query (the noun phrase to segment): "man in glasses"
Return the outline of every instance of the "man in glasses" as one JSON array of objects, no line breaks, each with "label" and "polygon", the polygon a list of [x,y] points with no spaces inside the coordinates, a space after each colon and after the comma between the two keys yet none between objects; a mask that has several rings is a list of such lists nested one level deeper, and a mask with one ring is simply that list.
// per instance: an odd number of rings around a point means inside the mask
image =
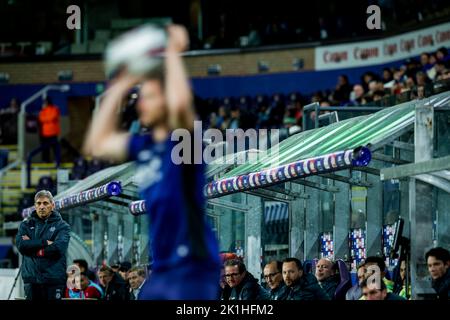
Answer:
[{"label": "man in glasses", "polygon": [[283,281],[282,270],[282,262],[275,260],[270,262],[265,266],[263,271],[265,280],[270,291],[270,300],[284,300],[286,293],[286,287]]},{"label": "man in glasses", "polygon": [[225,279],[227,283],[231,289],[231,293],[228,300],[268,300],[269,296],[268,292],[258,284],[258,280],[250,273],[246,269],[245,264],[241,260],[235,259],[228,260],[224,263],[225,271]]}]

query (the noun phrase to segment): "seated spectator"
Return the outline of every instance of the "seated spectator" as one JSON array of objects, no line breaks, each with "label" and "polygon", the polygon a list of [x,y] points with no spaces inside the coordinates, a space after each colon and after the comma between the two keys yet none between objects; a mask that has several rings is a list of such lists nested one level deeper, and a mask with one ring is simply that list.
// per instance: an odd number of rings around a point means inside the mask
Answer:
[{"label": "seated spectator", "polygon": [[225,271],[225,278],[227,282],[231,289],[229,300],[268,300],[269,296],[268,292],[258,284],[258,280],[250,273],[246,269],[245,265],[242,261],[237,259],[228,260],[224,263]]},{"label": "seated spectator", "polygon": [[357,283],[348,290],[346,294],[346,300],[359,300],[362,296],[362,292],[361,285],[365,278],[365,274],[366,272],[364,264],[360,264],[357,269]]},{"label": "seated spectator", "polygon": [[408,299],[411,295],[411,286],[409,285],[408,295],[407,296],[406,285],[406,261],[402,260],[400,264],[400,266],[398,266],[398,276],[396,280],[395,282],[394,280],[394,288],[393,293],[397,294],[406,299]]},{"label": "seated spectator", "polygon": [[340,103],[345,103],[349,101],[350,93],[352,89],[347,76],[345,75],[340,75],[338,78],[338,82],[335,88],[334,95],[333,93],[334,100]]},{"label": "seated spectator", "polygon": [[87,277],[92,281],[95,282],[97,281],[95,273],[90,270],[89,270],[87,261],[83,259],[76,259],[72,261],[74,262],[73,263],[79,267],[81,273],[86,273]]},{"label": "seated spectator", "polygon": [[81,272],[80,277],[80,289],[72,288],[74,289],[66,288],[65,294],[65,298],[76,299],[103,299],[103,291],[101,287],[89,279],[86,272]]},{"label": "seated spectator", "polygon": [[449,300],[450,296],[450,255],[449,251],[441,247],[438,247],[430,249],[425,256],[427,263],[429,272],[432,279],[432,287],[436,291],[438,300]]},{"label": "seated spectator", "polygon": [[359,84],[357,84],[353,86],[353,90],[350,95],[351,105],[361,105],[365,103],[365,102],[363,99],[365,93],[364,90],[363,86]]},{"label": "seated spectator", "polygon": [[365,266],[366,272],[365,277],[366,279],[371,275],[373,274],[373,270],[370,266],[378,266],[378,267],[380,271],[380,276],[384,283],[389,293],[393,292],[393,288],[394,284],[393,281],[389,280],[385,277],[387,272],[386,267],[385,261],[382,257],[374,256],[369,256],[365,261]]},{"label": "seated spectator", "polygon": [[303,264],[296,258],[288,258],[283,261],[282,268],[283,278],[284,282],[287,287],[287,291],[285,300],[330,300],[329,296],[326,293],[319,285],[316,278],[311,274],[303,272]]},{"label": "seated spectator", "polygon": [[129,270],[128,274],[128,278],[130,289],[130,300],[137,300],[139,296],[140,291],[146,280],[146,276],[145,271],[143,268],[134,267]]},{"label": "seated spectator", "polygon": [[384,84],[387,83],[391,82],[393,79],[393,74],[391,70],[392,69],[386,68],[384,68],[383,71],[383,77],[382,81]]},{"label": "seated spectator", "polygon": [[270,290],[270,300],[284,300],[286,292],[286,287],[283,281],[282,270],[282,261],[272,261],[265,265],[263,273],[264,277],[267,283],[267,285]]},{"label": "seated spectator", "polygon": [[431,81],[425,73],[421,71],[420,71],[416,73],[416,82],[418,86],[424,86],[430,83],[431,83]]},{"label": "seated spectator", "polygon": [[126,261],[120,263],[120,266],[118,270],[119,275],[127,282],[128,280],[128,273],[132,266],[132,265],[130,262]]},{"label": "seated spectator", "polygon": [[380,101],[385,96],[385,92],[381,90],[378,90],[374,92],[372,96],[374,102],[376,101]]},{"label": "seated spectator", "polygon": [[449,63],[450,61],[450,56],[446,47],[440,47],[436,52],[436,58],[438,62],[442,62],[444,63],[446,67],[450,67]]},{"label": "seated spectator", "polygon": [[334,263],[328,259],[322,258],[317,262],[316,266],[315,275],[320,285],[328,295],[330,299],[334,299],[336,289],[340,282],[340,277],[336,273],[336,269]]},{"label": "seated spectator", "polygon": [[362,282],[361,286],[363,294],[364,300],[405,300],[405,299],[393,293],[389,292],[388,291],[384,282],[382,281],[379,282],[380,286],[378,289],[375,282],[374,284],[366,279]]},{"label": "seated spectator", "polygon": [[125,281],[116,273],[111,268],[107,266],[103,266],[98,273],[99,281],[102,288],[105,293],[104,300],[116,300],[114,301],[123,300],[129,300],[129,293]]},{"label": "seated spectator", "polygon": [[433,67],[433,64],[430,63],[430,54],[429,54],[426,52],[425,52],[421,54],[420,58],[420,62],[422,69],[423,72],[426,72]]},{"label": "seated spectator", "polygon": [[220,300],[229,300],[229,299],[231,292],[231,288],[228,284],[226,280],[225,275],[224,264],[226,260],[240,259],[235,253],[229,252],[221,252],[220,255],[222,263],[221,271],[221,275],[219,284],[220,286]]}]

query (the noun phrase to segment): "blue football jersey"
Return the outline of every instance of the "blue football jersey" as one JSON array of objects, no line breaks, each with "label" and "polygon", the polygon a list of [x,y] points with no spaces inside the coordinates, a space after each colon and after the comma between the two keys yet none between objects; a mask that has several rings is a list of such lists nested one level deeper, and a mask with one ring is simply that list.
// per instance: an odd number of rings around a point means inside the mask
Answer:
[{"label": "blue football jersey", "polygon": [[141,199],[145,199],[150,221],[150,236],[153,261],[152,271],[163,271],[177,266],[188,265],[198,262],[202,269],[219,270],[220,266],[219,251],[216,237],[205,217],[205,199],[203,193],[203,188],[205,181],[203,164],[174,164],[171,158],[172,149],[178,142],[169,138],[162,142],[154,142],[150,134],[144,135],[133,135],[130,140],[128,153],[130,160],[135,160],[137,165],[135,179],[139,187]]}]

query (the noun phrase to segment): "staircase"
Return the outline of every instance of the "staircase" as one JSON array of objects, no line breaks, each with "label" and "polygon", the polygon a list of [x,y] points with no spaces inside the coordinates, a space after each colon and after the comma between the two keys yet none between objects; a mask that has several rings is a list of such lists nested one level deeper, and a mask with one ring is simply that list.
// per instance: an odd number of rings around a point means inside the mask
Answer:
[{"label": "staircase", "polygon": [[[36,191],[36,187],[40,178],[43,176],[51,176],[56,182],[57,170],[54,163],[32,163],[31,180],[32,187],[21,191],[21,166],[8,170],[4,175],[0,177],[0,235],[3,234],[3,223],[6,221],[13,221],[21,219],[20,213],[18,211],[19,201],[26,195],[33,195]],[[8,159],[8,163],[11,163],[17,160],[18,153],[16,145],[0,145],[0,149],[5,149],[9,151]],[[73,167],[73,163],[62,163],[60,168],[65,169],[70,169]]]}]

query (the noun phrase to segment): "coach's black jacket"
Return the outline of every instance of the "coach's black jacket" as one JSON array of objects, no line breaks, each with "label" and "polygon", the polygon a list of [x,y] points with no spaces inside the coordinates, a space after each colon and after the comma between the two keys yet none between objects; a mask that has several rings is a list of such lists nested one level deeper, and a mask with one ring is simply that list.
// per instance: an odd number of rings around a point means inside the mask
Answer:
[{"label": "coach's black jacket", "polygon": [[[57,285],[66,283],[66,254],[70,238],[70,226],[65,222],[57,211],[53,211],[51,215],[45,220],[40,219],[34,211],[30,217],[21,223],[16,239],[16,243],[19,251],[23,256],[23,260],[21,268],[24,283],[41,284]],[[31,240],[21,240],[24,235],[28,236]],[[54,241],[51,245],[47,245],[47,240]]]}]

